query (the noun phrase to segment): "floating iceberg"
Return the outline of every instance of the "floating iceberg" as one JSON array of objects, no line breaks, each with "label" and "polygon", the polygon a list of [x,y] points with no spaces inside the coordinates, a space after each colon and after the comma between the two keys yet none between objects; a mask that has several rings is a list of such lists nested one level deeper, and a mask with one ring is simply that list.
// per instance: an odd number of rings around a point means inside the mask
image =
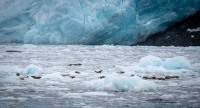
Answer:
[{"label": "floating iceberg", "polygon": [[145,57],[144,57],[139,60],[139,66],[143,67],[152,66],[161,66],[163,62],[162,59],[161,59],[158,57],[150,55],[149,55]]},{"label": "floating iceberg", "polygon": [[88,81],[86,82],[86,86],[91,89],[93,90],[112,91],[137,91],[135,92],[142,91],[152,91],[156,89],[156,84],[152,82],[148,81],[145,80],[141,78],[136,76],[132,77],[124,76],[114,76],[109,75],[105,76],[105,79],[100,79]]},{"label": "floating iceberg", "polygon": [[55,81],[62,82],[66,82],[70,81],[69,77],[68,79],[62,76],[61,73],[57,72],[53,73],[47,74],[42,77],[42,80],[49,81]]},{"label": "floating iceberg", "polygon": [[169,58],[164,61],[163,63],[163,67],[167,69],[173,70],[178,69],[189,69],[191,67],[191,63],[190,62],[187,58],[182,56],[178,56],[178,57]]},{"label": "floating iceberg", "polygon": [[40,67],[33,64],[32,64],[28,66],[19,74],[25,75],[29,75],[38,76],[44,72],[44,70]]},{"label": "floating iceberg", "polygon": [[187,69],[191,68],[191,64],[189,60],[186,57],[180,56],[175,57],[171,58],[167,58],[163,63],[162,59],[161,59],[158,57],[149,55],[149,56],[144,57],[139,60],[139,66],[142,67],[154,66],[155,67],[162,67],[169,70],[183,69]]},{"label": "floating iceberg", "polygon": [[0,39],[1,37],[0,43],[22,43],[45,44],[124,44],[129,45],[145,39],[148,35],[154,33],[165,30],[169,26],[173,24],[174,22],[179,21],[188,16],[194,13],[200,9],[200,0],[131,0],[63,0],[28,0],[24,1],[16,0],[1,0],[0,5]]}]

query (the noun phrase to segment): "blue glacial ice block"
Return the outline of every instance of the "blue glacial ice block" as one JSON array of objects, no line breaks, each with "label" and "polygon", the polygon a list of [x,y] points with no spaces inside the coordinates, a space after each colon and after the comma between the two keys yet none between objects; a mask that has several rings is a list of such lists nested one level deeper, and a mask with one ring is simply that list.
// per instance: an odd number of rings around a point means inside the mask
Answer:
[{"label": "blue glacial ice block", "polygon": [[146,56],[140,59],[139,62],[139,66],[144,67],[152,66],[156,66],[157,67],[162,66],[163,62],[163,60],[158,57],[150,55]]},{"label": "blue glacial ice block", "polygon": [[98,91],[132,91],[136,92],[147,91],[152,91],[156,90],[157,86],[156,84],[150,81],[147,81],[137,76],[132,77],[122,76],[114,76],[108,75],[103,79],[98,79],[87,81],[84,83],[87,88]]},{"label": "blue glacial ice block", "polygon": [[169,26],[175,22],[181,20],[183,18],[192,14],[200,9],[200,0],[132,0],[28,0],[24,1],[20,0],[1,0],[0,5],[0,43],[22,43],[45,44],[114,44],[129,45],[145,39],[148,35],[154,33],[165,30]]},{"label": "blue glacial ice block", "polygon": [[24,70],[23,68],[23,72],[22,70],[20,74],[25,75],[34,75],[38,76],[44,72],[44,70],[40,67],[37,66],[33,64],[28,65]]},{"label": "blue glacial ice block", "polygon": [[166,59],[163,63],[163,67],[170,70],[181,69],[187,69],[191,68],[191,64],[189,60],[185,57],[181,56],[179,56],[175,57]]}]

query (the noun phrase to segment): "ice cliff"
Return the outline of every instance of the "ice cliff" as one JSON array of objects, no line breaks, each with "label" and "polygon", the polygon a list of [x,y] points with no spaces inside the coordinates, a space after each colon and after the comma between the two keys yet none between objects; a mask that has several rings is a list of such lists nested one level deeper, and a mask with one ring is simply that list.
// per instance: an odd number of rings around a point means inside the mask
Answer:
[{"label": "ice cliff", "polygon": [[179,21],[188,16],[194,13],[200,9],[200,0],[24,0],[0,0],[0,43],[22,43],[45,44],[118,44],[129,45],[145,39],[148,35],[165,30],[169,26],[175,22]]}]

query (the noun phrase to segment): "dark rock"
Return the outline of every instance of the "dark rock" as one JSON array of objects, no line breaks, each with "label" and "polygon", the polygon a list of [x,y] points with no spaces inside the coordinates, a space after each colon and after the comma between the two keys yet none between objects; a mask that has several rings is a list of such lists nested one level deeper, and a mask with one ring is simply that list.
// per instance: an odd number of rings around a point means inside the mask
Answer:
[{"label": "dark rock", "polygon": [[40,76],[30,76],[35,79],[40,79],[42,77]]},{"label": "dark rock", "polygon": [[25,80],[25,77],[24,76],[20,76],[18,77],[22,80]]},{"label": "dark rock", "polygon": [[16,73],[16,76],[20,76],[20,74],[18,73]]},{"label": "dark rock", "polygon": [[156,79],[156,77],[154,76],[152,77],[144,76],[143,79]]},{"label": "dark rock", "polygon": [[76,74],[80,74],[80,72],[76,71],[75,72]]},{"label": "dark rock", "polygon": [[146,101],[157,102],[162,102],[163,100],[164,99],[156,98],[154,99],[149,99]]},{"label": "dark rock", "polygon": [[12,50],[8,50],[5,52],[17,52],[21,53],[23,51]]},{"label": "dark rock", "polygon": [[70,74],[61,74],[63,77],[68,76],[70,76]]},{"label": "dark rock", "polygon": [[122,71],[120,72],[116,72],[119,74],[124,74],[126,72]]},{"label": "dark rock", "polygon": [[136,75],[130,75],[132,77]]},{"label": "dark rock", "polygon": [[165,79],[178,78],[180,77],[178,76],[166,76]]},{"label": "dark rock", "polygon": [[83,64],[78,63],[76,64],[70,64],[67,66],[81,66]]},{"label": "dark rock", "polygon": [[26,79],[22,77],[18,77],[22,80],[24,80]]},{"label": "dark rock", "polygon": [[102,70],[97,70],[94,72],[98,73],[102,73],[104,71]]},{"label": "dark rock", "polygon": [[164,78],[156,78],[156,80],[167,80]]},{"label": "dark rock", "polygon": [[200,10],[193,15],[185,19],[180,22],[178,22],[171,26],[166,30],[163,32],[158,33],[148,36],[146,40],[145,41],[134,44],[135,45],[155,46],[199,46],[200,44],[200,31],[196,32],[191,32],[190,28],[191,29],[195,29],[199,27],[200,27]]},{"label": "dark rock", "polygon": [[74,76],[68,76],[73,79],[74,78],[76,77]]},{"label": "dark rock", "polygon": [[98,79],[102,79],[106,77],[105,76],[102,76],[98,77]]}]

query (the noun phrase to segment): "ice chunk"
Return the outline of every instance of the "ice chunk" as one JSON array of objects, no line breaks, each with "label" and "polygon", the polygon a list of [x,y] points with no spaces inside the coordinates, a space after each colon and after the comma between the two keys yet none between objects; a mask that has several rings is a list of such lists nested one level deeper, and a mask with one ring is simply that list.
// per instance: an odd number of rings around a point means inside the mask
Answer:
[{"label": "ice chunk", "polygon": [[44,72],[42,68],[33,64],[32,64],[28,66],[22,71],[21,72],[22,75],[27,75],[40,76],[40,74]]},{"label": "ice chunk", "polygon": [[92,92],[78,93],[67,93],[66,96],[116,96],[114,94],[110,94],[106,92],[104,92],[98,91],[100,92]]},{"label": "ice chunk", "polygon": [[187,31],[190,32],[200,32],[200,27],[199,27],[195,29],[192,29],[188,28]]},{"label": "ice chunk", "polygon": [[1,79],[0,83],[9,84],[19,84],[20,83],[20,79],[14,75],[10,75],[12,76],[5,77],[2,81]]},{"label": "ice chunk", "polygon": [[122,66],[116,65],[114,68],[115,71],[119,73],[120,72],[124,72],[124,67]]},{"label": "ice chunk", "polygon": [[145,57],[144,57],[139,60],[139,66],[143,67],[152,66],[161,66],[163,62],[163,60],[158,57],[150,55],[149,55]]},{"label": "ice chunk", "polygon": [[171,95],[173,94],[165,94],[160,97],[163,99],[167,99],[165,100],[169,99],[173,99],[176,95],[176,94]]},{"label": "ice chunk", "polygon": [[182,56],[178,56],[178,57],[169,58],[164,61],[163,63],[163,67],[170,70],[181,69],[189,69],[191,66],[190,62],[187,58]]},{"label": "ice chunk", "polygon": [[42,79],[54,81],[59,81],[63,79],[67,79],[63,77],[59,72],[55,72],[55,73],[48,74],[43,76]]},{"label": "ice chunk", "polygon": [[139,77],[135,76],[134,77],[120,76],[107,75],[105,78],[106,79],[100,79],[88,81],[86,82],[86,86],[91,89],[94,90],[116,91],[151,91],[156,89],[156,84],[152,82],[144,80]]},{"label": "ice chunk", "polygon": [[139,60],[139,66],[141,67],[145,67],[152,66],[152,68],[155,67],[162,67],[168,70],[183,69],[189,69],[191,66],[190,62],[186,57],[180,56],[175,57],[166,59],[164,62],[163,62],[161,58],[154,56],[149,55],[145,57],[144,57]]}]

